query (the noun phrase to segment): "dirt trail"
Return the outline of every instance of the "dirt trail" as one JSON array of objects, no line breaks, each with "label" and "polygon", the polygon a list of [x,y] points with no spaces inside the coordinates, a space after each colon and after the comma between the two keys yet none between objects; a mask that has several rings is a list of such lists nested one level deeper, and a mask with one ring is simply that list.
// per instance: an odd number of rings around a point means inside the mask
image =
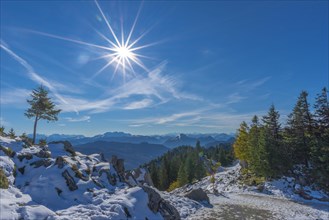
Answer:
[{"label": "dirt trail", "polygon": [[205,208],[200,210],[196,213],[188,218],[190,220],[239,220],[250,219],[254,220],[273,219],[326,219],[317,215],[318,208],[322,210],[326,207],[311,207],[304,204],[301,204],[285,199],[278,198],[270,196],[262,196],[251,194],[227,194],[225,197],[221,196],[218,197],[210,195],[211,208]]}]

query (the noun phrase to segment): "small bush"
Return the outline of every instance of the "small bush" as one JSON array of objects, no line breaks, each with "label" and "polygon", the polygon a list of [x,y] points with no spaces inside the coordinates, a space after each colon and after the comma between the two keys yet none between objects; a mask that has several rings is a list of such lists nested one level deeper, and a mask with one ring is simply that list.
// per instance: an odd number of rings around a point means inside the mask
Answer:
[{"label": "small bush", "polygon": [[46,139],[40,139],[39,142],[39,146],[43,147],[47,145],[47,143]]},{"label": "small bush", "polygon": [[10,129],[8,134],[11,139],[15,139],[16,137],[16,135],[12,127],[11,129]]},{"label": "small bush", "polygon": [[7,178],[3,170],[2,169],[1,167],[0,169],[0,188],[7,189],[8,189],[9,185],[8,179]]},{"label": "small bush", "polygon": [[11,149],[9,147],[7,148],[0,145],[0,150],[2,150],[7,156],[12,158],[13,157],[14,157],[16,153]]},{"label": "small bush", "polygon": [[5,129],[2,125],[0,128],[0,136],[6,136],[5,132],[4,131]]}]

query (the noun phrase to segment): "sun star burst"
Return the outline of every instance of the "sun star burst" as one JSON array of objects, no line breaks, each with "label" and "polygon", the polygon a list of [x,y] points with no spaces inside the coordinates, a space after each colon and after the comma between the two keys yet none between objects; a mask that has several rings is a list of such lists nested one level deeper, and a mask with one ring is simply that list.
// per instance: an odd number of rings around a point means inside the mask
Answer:
[{"label": "sun star burst", "polygon": [[94,52],[101,52],[101,56],[95,59],[104,59],[107,63],[93,75],[92,78],[96,77],[106,69],[113,65],[114,69],[112,80],[118,71],[122,74],[124,80],[128,74],[136,75],[134,68],[136,66],[142,69],[147,72],[149,72],[148,68],[144,64],[140,58],[146,58],[151,59],[151,58],[136,52],[142,49],[152,46],[160,42],[156,42],[144,45],[136,46],[141,39],[151,30],[151,28],[147,30],[142,34],[136,38],[137,39],[132,40],[132,36],[141,10],[142,4],[141,4],[128,35],[126,36],[124,35],[123,22],[121,19],[121,37],[119,41],[118,35],[113,29],[109,21],[106,17],[98,2],[95,0],[95,3],[98,9],[102,19],[105,22],[111,37],[105,36],[105,33],[102,33],[95,29],[94,29],[102,39],[106,41],[106,45],[102,44],[101,45],[93,43],[56,35],[37,31],[29,30],[31,32],[42,35],[71,42],[91,47],[98,50]]},{"label": "sun star burst", "polygon": [[93,77],[98,75],[111,65],[115,67],[113,76],[113,78],[120,68],[123,78],[125,79],[127,74],[131,73],[135,76],[135,72],[133,66],[133,65],[137,65],[144,70],[149,71],[140,59],[140,57],[147,57],[135,52],[141,49],[152,45],[152,44],[140,46],[135,46],[139,41],[146,33],[140,36],[135,40],[131,42],[131,38],[138,18],[140,13],[141,7],[139,9],[133,24],[127,37],[124,36],[123,24],[121,22],[121,43],[119,40],[118,36],[114,31],[109,21],[106,17],[97,1],[95,0],[96,5],[110,32],[114,40],[111,40],[102,33],[97,32],[100,36],[108,42],[110,46],[105,49],[105,55],[101,56],[101,58],[104,58],[107,62],[99,71],[95,73]]}]

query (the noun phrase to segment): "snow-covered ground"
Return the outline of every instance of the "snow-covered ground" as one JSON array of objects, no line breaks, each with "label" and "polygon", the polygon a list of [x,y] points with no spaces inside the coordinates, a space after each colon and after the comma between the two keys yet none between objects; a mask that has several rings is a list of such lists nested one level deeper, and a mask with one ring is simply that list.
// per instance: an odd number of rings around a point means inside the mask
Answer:
[{"label": "snow-covered ground", "polygon": [[[329,219],[329,202],[325,202],[316,200],[322,198],[328,198],[328,195],[321,191],[312,190],[309,186],[303,187],[304,191],[318,199],[308,200],[304,199],[294,192],[295,187],[302,187],[296,183],[294,178],[290,177],[284,177],[278,180],[269,182],[265,182],[264,190],[260,193],[256,187],[251,187],[240,185],[238,180],[239,176],[240,165],[236,163],[233,167],[223,168],[215,175],[216,181],[214,185],[210,183],[210,177],[207,177],[197,183],[174,190],[173,194],[178,195],[196,188],[202,188],[207,192],[210,199],[211,207],[204,206],[194,212],[185,218],[192,220],[205,219],[303,219],[307,220],[312,219]],[[213,193],[213,186],[219,193]]]},{"label": "snow-covered ground", "polygon": [[[63,143],[53,144],[43,147],[35,146],[28,148],[23,148],[23,144],[19,139],[13,140],[8,138],[0,137],[0,145],[6,149],[0,151],[0,167],[4,172],[9,182],[9,189],[0,189],[0,219],[6,220],[13,219],[48,219],[52,220],[59,219],[81,219],[85,220],[92,219],[147,219],[151,220],[155,219],[164,219],[160,211],[152,211],[149,207],[149,198],[147,193],[138,185],[133,186],[128,184],[120,179],[119,174],[112,164],[103,160],[99,154],[88,155],[84,155],[78,152],[72,154]],[[197,206],[194,201],[187,199],[183,199],[184,206],[190,207]],[[7,156],[5,151],[10,150],[16,152],[15,156]],[[180,199],[170,199],[175,201]]]},{"label": "snow-covered ground", "polygon": [[[85,155],[78,152],[74,153],[62,143],[53,144],[43,147],[35,146],[28,148],[23,148],[23,144],[19,139],[13,140],[8,138],[0,137],[0,145],[6,149],[0,151],[0,167],[4,172],[9,182],[9,189],[0,189],[0,219],[46,219],[51,220],[62,219],[130,219],[143,220],[164,219],[161,211],[150,210],[150,197],[141,186],[133,183],[142,182],[145,171],[141,170],[141,175],[134,180],[132,176],[128,176],[128,181],[123,181],[119,178],[120,174],[112,163],[103,160],[100,154]],[[177,189],[172,192],[157,192],[162,200],[168,201],[179,213],[181,218],[194,220],[205,219],[329,219],[329,202],[319,201],[329,197],[323,192],[314,190],[309,186],[301,186],[293,177],[284,177],[278,180],[265,183],[261,193],[254,187],[243,186],[239,183],[240,169],[239,163],[233,166],[220,169],[215,175],[216,181],[214,185],[210,183],[210,177],[205,178],[198,182]],[[208,195],[210,199],[210,204],[200,203],[184,197],[185,192],[201,187]],[[302,188],[307,195],[313,196],[314,200],[306,200],[295,193]],[[15,156],[7,156],[5,151],[9,149],[16,152]],[[218,191],[214,194],[213,186]]]}]

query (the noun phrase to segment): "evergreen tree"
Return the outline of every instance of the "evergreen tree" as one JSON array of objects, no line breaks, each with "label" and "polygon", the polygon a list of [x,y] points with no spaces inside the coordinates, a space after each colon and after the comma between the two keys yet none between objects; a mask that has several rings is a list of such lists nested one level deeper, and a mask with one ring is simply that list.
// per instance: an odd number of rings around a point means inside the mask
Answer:
[{"label": "evergreen tree", "polygon": [[202,150],[201,144],[199,140],[197,140],[196,144],[196,148],[197,152],[201,152]]},{"label": "evergreen tree", "polygon": [[31,99],[30,99],[26,101],[30,104],[30,108],[25,112],[25,116],[29,118],[34,118],[33,140],[33,145],[35,142],[37,124],[40,119],[43,119],[49,121],[56,121],[58,120],[57,116],[60,112],[62,110],[56,109],[55,110],[55,105],[48,96],[48,91],[42,86],[41,86],[36,89],[33,90],[31,95]]},{"label": "evergreen tree", "polygon": [[329,175],[329,106],[327,92],[326,88],[323,88],[320,94],[317,95],[315,105],[314,103],[315,115],[315,137],[311,144],[311,159],[313,167],[313,175],[316,181],[325,188],[329,191],[329,181],[328,183]]},{"label": "evergreen tree", "polygon": [[190,154],[186,159],[185,164],[185,168],[188,178],[188,182],[192,182],[194,178],[195,166],[194,161],[195,163],[193,156],[193,154]]},{"label": "evergreen tree", "polygon": [[154,186],[158,188],[159,186],[159,181],[158,170],[156,166],[156,163],[151,163],[149,169],[150,174],[152,181],[154,185]]},{"label": "evergreen tree", "polygon": [[278,111],[275,110],[275,106],[272,104],[270,107],[270,108],[267,115],[264,116],[262,120],[264,124],[271,134],[271,135],[274,139],[278,139],[279,137],[279,132],[281,128],[281,124],[279,122],[280,115]]},{"label": "evergreen tree", "polygon": [[177,179],[180,187],[181,186],[182,186],[188,183],[188,175],[185,168],[185,164],[182,164],[179,169],[178,175],[178,179]]},{"label": "evergreen tree", "polygon": [[286,170],[289,166],[289,153],[286,147],[283,142],[281,125],[279,121],[280,115],[278,111],[276,111],[275,106],[272,104],[269,109],[268,114],[263,117],[264,129],[266,140],[266,150],[268,154],[268,162],[271,169],[271,175],[277,175]]},{"label": "evergreen tree", "polygon": [[13,139],[16,138],[15,132],[14,132],[13,128],[11,128],[8,133],[8,136]]},{"label": "evergreen tree", "polygon": [[258,158],[259,150],[259,126],[260,126],[258,117],[255,115],[252,120],[252,122],[248,136],[248,148],[249,160],[250,166],[248,167],[254,171],[256,171],[256,167],[259,167],[259,162]]},{"label": "evergreen tree", "polygon": [[315,112],[314,117],[315,115],[315,121],[316,125],[315,126],[317,130],[317,132],[321,134],[322,132],[323,134],[324,130],[329,128],[329,109],[328,92],[326,88],[327,87],[324,87],[321,92],[321,93],[317,95],[315,104],[314,105]]},{"label": "evergreen tree", "polygon": [[293,112],[289,115],[287,125],[288,125],[287,130],[289,139],[288,144],[292,149],[293,161],[296,163],[303,163],[307,165],[309,160],[310,152],[310,136],[312,135],[313,127],[313,121],[312,116],[309,109],[309,104],[307,100],[308,93],[306,91],[302,91],[293,110]]},{"label": "evergreen tree", "polygon": [[272,173],[269,161],[270,156],[267,147],[267,139],[268,141],[266,129],[262,128],[260,128],[259,133],[258,146],[258,150],[256,155],[257,159],[257,163],[254,166],[254,168],[256,172],[259,176],[267,177],[272,175]]},{"label": "evergreen tree", "polygon": [[0,136],[5,136],[6,135],[4,131],[5,131],[5,130],[4,126],[1,126],[0,129]]},{"label": "evergreen tree", "polygon": [[164,190],[166,190],[169,186],[168,171],[165,163],[164,161],[161,165],[160,169],[159,180],[159,189]]},{"label": "evergreen tree", "polygon": [[245,123],[247,122],[242,122],[238,131],[237,137],[235,142],[233,146],[235,155],[238,159],[243,160],[247,162],[249,162],[249,155],[250,155],[248,147],[248,133],[249,129],[247,124]]}]

